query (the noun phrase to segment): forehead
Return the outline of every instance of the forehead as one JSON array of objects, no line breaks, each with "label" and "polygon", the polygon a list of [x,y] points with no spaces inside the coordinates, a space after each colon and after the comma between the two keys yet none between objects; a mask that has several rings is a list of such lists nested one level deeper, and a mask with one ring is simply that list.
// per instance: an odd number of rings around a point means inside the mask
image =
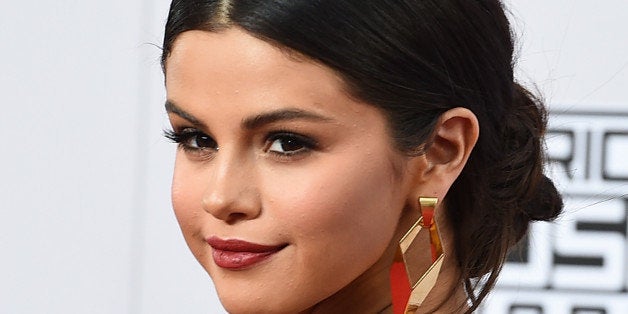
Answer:
[{"label": "forehead", "polygon": [[320,96],[333,96],[346,95],[343,82],[332,70],[309,59],[289,53],[236,28],[231,28],[220,32],[190,31],[182,33],[174,43],[171,53],[166,62],[166,86],[170,97],[177,97],[193,93],[200,96],[214,97],[218,95],[233,94],[254,94],[258,97],[269,97],[273,94],[282,93],[286,94],[297,93],[302,97],[307,97],[314,93]]},{"label": "forehead", "polygon": [[297,58],[272,45],[236,28],[232,28],[221,32],[213,33],[201,31],[189,31],[181,34],[174,44],[166,65],[166,86],[168,100],[205,123],[211,125],[236,125],[248,117],[268,112],[286,109],[311,112],[344,127],[343,131],[347,134],[376,134],[387,137],[387,126],[385,115],[376,107],[349,96],[340,77],[330,68],[306,58]]}]

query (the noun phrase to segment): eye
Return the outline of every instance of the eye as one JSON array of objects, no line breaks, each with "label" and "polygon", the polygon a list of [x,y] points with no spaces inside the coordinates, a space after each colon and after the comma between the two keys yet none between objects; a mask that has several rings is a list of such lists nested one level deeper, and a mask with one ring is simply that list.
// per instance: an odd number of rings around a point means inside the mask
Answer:
[{"label": "eye", "polygon": [[181,143],[189,148],[196,149],[217,149],[217,144],[212,138],[207,135],[200,132],[196,132],[189,134],[186,140]]},{"label": "eye", "polygon": [[316,147],[316,143],[313,139],[300,135],[292,133],[283,132],[272,134],[268,139],[268,145],[266,151],[281,155],[294,155],[307,152]]},{"label": "eye", "polygon": [[194,151],[199,150],[219,150],[216,142],[213,138],[198,130],[193,128],[186,128],[178,132],[172,131],[165,131],[165,136],[172,141],[179,144],[179,146],[186,150]]}]

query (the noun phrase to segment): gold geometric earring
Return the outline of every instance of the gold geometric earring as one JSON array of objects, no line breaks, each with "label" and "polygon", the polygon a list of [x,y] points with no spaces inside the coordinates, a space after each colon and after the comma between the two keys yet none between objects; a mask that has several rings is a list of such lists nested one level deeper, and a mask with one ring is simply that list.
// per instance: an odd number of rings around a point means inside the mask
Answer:
[{"label": "gold geometric earring", "polygon": [[[395,260],[391,269],[391,283],[393,302],[393,310],[395,314],[413,314],[423,302],[436,283],[444,258],[442,243],[437,225],[434,218],[438,199],[433,197],[420,197],[419,201],[421,216],[401,239]],[[426,251],[419,243],[430,242],[430,250]]]}]

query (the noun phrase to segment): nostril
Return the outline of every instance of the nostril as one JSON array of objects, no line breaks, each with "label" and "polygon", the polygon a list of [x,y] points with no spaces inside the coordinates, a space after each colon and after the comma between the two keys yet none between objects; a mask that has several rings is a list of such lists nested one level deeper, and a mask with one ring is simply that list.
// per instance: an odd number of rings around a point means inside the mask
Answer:
[{"label": "nostril", "polygon": [[239,221],[248,219],[247,218],[247,214],[238,212],[233,212],[235,213],[230,213],[225,221],[228,224],[234,224],[238,222]]},{"label": "nostril", "polygon": [[225,174],[220,180],[213,177],[211,182],[207,187],[201,199],[202,207],[205,212],[228,224],[233,224],[241,220],[255,219],[261,213],[261,201],[260,196],[256,189],[248,182],[236,179],[240,176],[229,175]]},{"label": "nostril", "polygon": [[241,220],[253,219],[258,216],[260,211],[257,203],[244,202],[242,197],[239,201],[227,202],[224,198],[208,197],[202,200],[202,206],[204,211],[218,219],[225,221],[228,224],[233,224]]}]

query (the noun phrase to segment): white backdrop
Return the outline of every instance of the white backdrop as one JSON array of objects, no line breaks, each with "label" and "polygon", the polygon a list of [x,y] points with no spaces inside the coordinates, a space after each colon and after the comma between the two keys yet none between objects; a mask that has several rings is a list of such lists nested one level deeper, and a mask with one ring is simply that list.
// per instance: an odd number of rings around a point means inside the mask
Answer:
[{"label": "white backdrop", "polygon": [[[163,108],[164,94],[158,59],[162,33],[169,1],[133,0],[86,1],[46,0],[37,2],[0,0],[0,90],[2,97],[0,129],[4,142],[0,164],[0,313],[222,313],[207,276],[188,251],[170,208],[169,189],[174,147],[160,136],[167,123]],[[624,157],[628,154],[628,1],[607,0],[602,3],[581,0],[511,1],[515,26],[522,39],[518,75],[527,85],[534,81],[553,110],[548,147],[555,162],[551,172],[567,195],[568,210],[559,224],[535,224],[523,262],[508,264],[498,288],[485,307],[487,313],[626,313],[628,280],[626,232],[628,172]]]}]

